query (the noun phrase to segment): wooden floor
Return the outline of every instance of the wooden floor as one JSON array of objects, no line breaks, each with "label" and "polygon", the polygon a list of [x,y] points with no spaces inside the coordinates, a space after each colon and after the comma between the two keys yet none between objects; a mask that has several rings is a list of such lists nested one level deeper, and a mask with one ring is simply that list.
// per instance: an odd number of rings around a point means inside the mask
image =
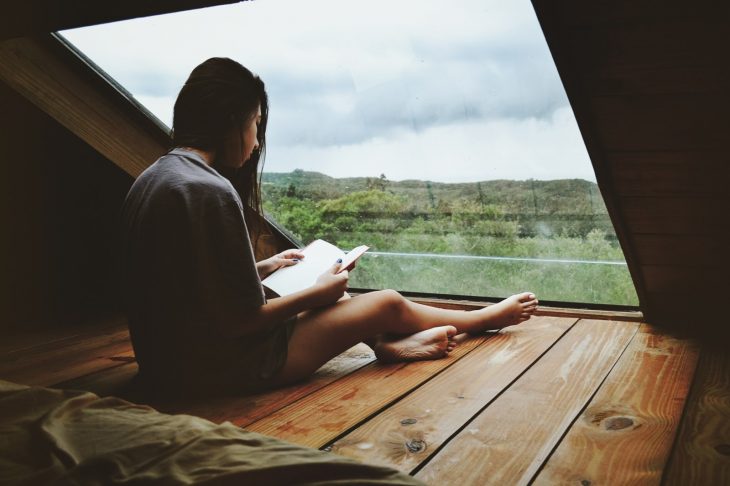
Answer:
[{"label": "wooden floor", "polygon": [[[465,341],[449,358],[434,361],[384,365],[376,362],[369,348],[359,344],[324,366],[313,378],[297,386],[252,396],[150,404],[163,411],[198,415],[217,422],[229,421],[245,428],[317,448],[406,471],[430,484],[679,484],[730,484],[730,358],[725,354],[701,353],[695,342],[667,336],[645,324],[602,319],[538,316],[526,323]],[[129,385],[137,370],[124,322],[119,319],[73,333],[18,336],[0,343],[0,378],[26,384],[86,389],[102,395],[114,394],[149,403]]]}]

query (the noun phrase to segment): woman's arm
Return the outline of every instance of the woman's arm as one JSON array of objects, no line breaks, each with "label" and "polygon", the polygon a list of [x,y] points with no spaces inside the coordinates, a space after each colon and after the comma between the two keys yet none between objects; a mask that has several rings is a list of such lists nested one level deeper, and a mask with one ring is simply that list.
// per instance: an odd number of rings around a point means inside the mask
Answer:
[{"label": "woman's arm", "polygon": [[251,310],[251,314],[245,323],[237,323],[226,333],[232,337],[250,334],[262,331],[303,311],[325,306],[332,304],[343,297],[347,289],[349,275],[347,270],[338,273],[340,266],[339,261],[318,278],[314,285],[298,292],[282,297],[270,299],[266,304]]},{"label": "woman's arm", "polygon": [[304,258],[304,254],[298,249],[290,249],[284,251],[269,258],[256,263],[256,267],[258,274],[261,279],[265,278],[276,270],[284,266],[288,266],[295,265],[300,260]]}]

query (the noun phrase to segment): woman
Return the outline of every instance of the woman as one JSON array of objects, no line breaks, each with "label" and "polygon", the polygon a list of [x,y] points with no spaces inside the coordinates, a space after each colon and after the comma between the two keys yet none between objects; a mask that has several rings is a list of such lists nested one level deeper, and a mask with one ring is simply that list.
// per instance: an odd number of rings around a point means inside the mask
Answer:
[{"label": "woman", "polygon": [[141,376],[155,384],[190,385],[190,389],[256,389],[287,384],[309,376],[326,361],[362,340],[372,346],[378,358],[385,361],[441,358],[456,346],[456,334],[475,333],[528,320],[538,305],[532,293],[515,294],[496,305],[470,312],[439,309],[412,303],[390,289],[348,299],[346,293],[349,274],[336,263],[309,288],[292,295],[266,300],[259,280],[280,267],[304,257],[298,250],[288,250],[261,262],[255,262],[243,208],[261,214],[258,166],[264,155],[268,101],[262,80],[231,59],[211,58],[195,68],[179,94],[174,108],[173,141],[176,148],[163,156],[136,180],[125,202],[123,213],[126,235],[126,280],[129,326]]}]

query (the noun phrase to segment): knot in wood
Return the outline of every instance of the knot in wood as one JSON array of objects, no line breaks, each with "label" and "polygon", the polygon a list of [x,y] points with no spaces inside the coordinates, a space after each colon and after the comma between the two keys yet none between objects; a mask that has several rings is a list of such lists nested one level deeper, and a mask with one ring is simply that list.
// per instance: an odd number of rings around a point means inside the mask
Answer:
[{"label": "knot in wood", "polygon": [[633,420],[627,417],[615,417],[608,419],[605,423],[605,430],[620,430],[631,426],[635,423]]},{"label": "knot in wood", "polygon": [[581,486],[591,486],[591,481],[586,479],[582,479],[584,480],[581,480]]},{"label": "knot in wood", "polygon": [[730,456],[730,444],[720,444],[716,446],[715,445],[715,450],[719,453],[726,456]]},{"label": "knot in wood", "polygon": [[406,442],[405,445],[409,452],[413,453],[417,453],[425,450],[426,446],[425,441],[418,439],[413,439]]},{"label": "knot in wood", "polygon": [[405,426],[407,425],[411,425],[417,423],[417,419],[413,418],[407,418],[400,421],[400,424]]}]

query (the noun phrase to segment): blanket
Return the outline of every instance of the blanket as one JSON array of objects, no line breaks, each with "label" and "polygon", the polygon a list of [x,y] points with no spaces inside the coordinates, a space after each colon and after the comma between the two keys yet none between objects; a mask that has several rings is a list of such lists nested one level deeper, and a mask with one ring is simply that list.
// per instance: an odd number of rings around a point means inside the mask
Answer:
[{"label": "blanket", "polygon": [[92,393],[23,386],[0,380],[0,485],[68,484],[73,485],[170,485],[191,484],[218,485],[387,485],[409,485],[422,484],[414,478],[385,467],[364,464],[330,453],[299,446],[239,428],[229,423],[216,424],[195,416],[162,414],[149,407],[138,405],[116,398],[100,398]]}]

